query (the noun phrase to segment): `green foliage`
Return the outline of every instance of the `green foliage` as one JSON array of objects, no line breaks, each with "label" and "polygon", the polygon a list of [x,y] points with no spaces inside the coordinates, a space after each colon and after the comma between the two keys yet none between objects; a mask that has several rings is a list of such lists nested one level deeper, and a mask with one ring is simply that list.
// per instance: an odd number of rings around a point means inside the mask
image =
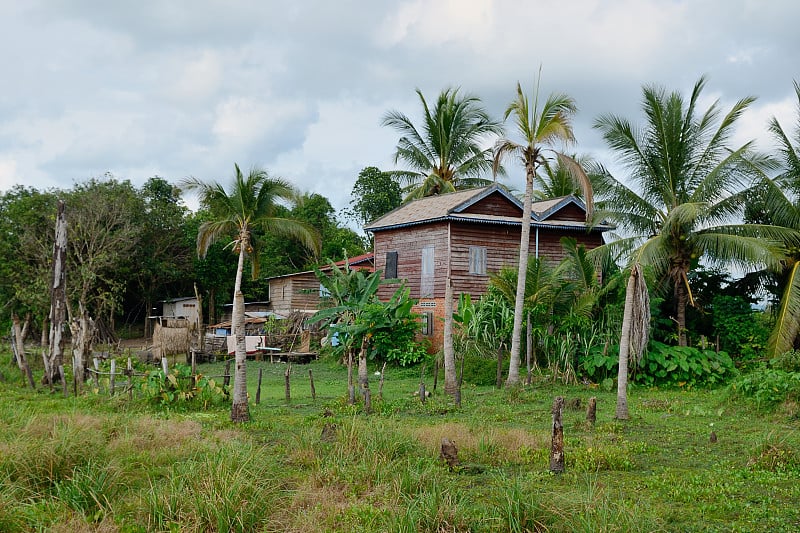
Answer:
[{"label": "green foliage", "polygon": [[208,409],[209,407],[221,404],[229,399],[229,391],[219,384],[215,380],[199,374],[192,376],[191,367],[181,364],[176,364],[165,377],[161,370],[153,370],[149,372],[141,385],[141,390],[146,398],[153,403],[163,406],[175,407]]},{"label": "green foliage", "polygon": [[770,408],[785,402],[800,402],[800,352],[793,350],[779,356],[743,375],[730,385],[730,390],[736,395],[753,399],[759,407]]},{"label": "green foliage", "polygon": [[402,201],[402,194],[400,184],[388,173],[383,172],[375,167],[366,167],[360,171],[352,190],[350,204],[353,208],[349,216],[354,220],[365,225],[401,205]]},{"label": "green foliage", "polygon": [[[497,358],[495,353],[493,357],[488,354],[483,356],[479,355],[469,354],[465,355],[463,371],[463,382],[479,386],[492,386],[496,385],[497,366]],[[503,357],[502,368],[507,369],[509,360],[507,355]]]},{"label": "green foliage", "polygon": [[[727,382],[738,374],[730,355],[723,351],[718,352],[690,347],[671,346],[651,340],[641,362],[634,370],[633,381],[646,386],[668,386],[687,387],[717,385]],[[609,346],[607,350],[600,346],[592,347],[581,361],[581,367],[592,381],[598,382],[616,377],[619,357],[619,345]]]},{"label": "green foliage", "polygon": [[766,347],[769,330],[762,319],[763,313],[753,311],[749,305],[742,297],[722,296],[713,297],[713,320],[714,330],[719,336],[721,348],[744,360],[752,360],[762,356]]},{"label": "green foliage", "polygon": [[636,372],[634,381],[649,386],[664,385],[671,386],[688,387],[700,385],[718,385],[727,381],[737,374],[733,361],[726,352],[717,352],[689,347],[671,346],[655,341],[651,341]]}]

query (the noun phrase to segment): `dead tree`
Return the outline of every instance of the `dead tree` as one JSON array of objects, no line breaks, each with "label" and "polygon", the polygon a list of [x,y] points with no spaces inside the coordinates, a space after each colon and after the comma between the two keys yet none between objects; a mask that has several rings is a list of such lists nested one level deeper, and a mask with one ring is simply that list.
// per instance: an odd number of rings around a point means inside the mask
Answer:
[{"label": "dead tree", "polygon": [[12,351],[20,370],[27,379],[31,389],[35,389],[35,384],[29,364],[25,353],[24,340],[28,332],[31,318],[29,312],[21,326],[20,320],[17,314],[12,314],[12,327],[11,332],[12,336],[11,341]]},{"label": "dead tree", "polygon": [[[64,341],[63,334],[67,311],[66,290],[67,223],[65,202],[59,199],[58,204],[55,231],[55,240],[53,248],[52,282],[51,287],[51,303],[49,315],[50,325],[48,355],[46,369],[46,381],[52,387],[57,380],[64,380],[64,375],[56,375],[63,364]],[[83,352],[80,352],[80,360],[76,356],[76,361],[80,366],[72,370],[77,379],[83,384]]]},{"label": "dead tree", "polygon": [[552,411],[553,422],[552,427],[552,434],[550,460],[550,471],[556,473],[564,473],[564,441],[562,417],[564,405],[564,398],[560,396],[555,398]]}]

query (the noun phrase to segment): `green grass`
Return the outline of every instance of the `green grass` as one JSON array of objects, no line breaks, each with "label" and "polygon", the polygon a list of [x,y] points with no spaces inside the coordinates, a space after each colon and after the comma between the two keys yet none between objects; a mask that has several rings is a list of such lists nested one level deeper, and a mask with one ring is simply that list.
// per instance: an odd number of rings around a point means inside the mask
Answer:
[{"label": "green grass", "polygon": [[[78,397],[24,389],[6,351],[0,357],[0,447],[0,531],[554,531],[795,531],[800,529],[800,421],[784,410],[765,411],[722,390],[629,390],[631,421],[614,421],[615,392],[581,386],[569,387],[540,383],[529,389],[504,390],[466,385],[460,409],[438,390],[423,405],[416,396],[420,369],[388,369],[382,399],[378,399],[378,378],[372,374],[373,414],[346,404],[346,370],[330,360],[292,367],[292,400],[284,399],[284,364],[249,362],[248,377],[252,423],[232,425],[225,406],[202,411],[167,409],[122,395],[110,399],[103,390]],[[557,395],[581,400],[581,408],[564,412],[566,472],[560,476],[548,473],[552,399]],[[461,466],[451,472],[438,458],[442,436],[457,442]],[[584,408],[591,395],[599,400],[596,426],[586,425]],[[320,439],[324,424],[336,425],[336,438],[329,442]],[[200,366],[205,375],[222,375],[223,362]],[[254,405],[258,369],[264,369],[260,405]],[[312,368],[318,397],[312,401],[307,369]],[[713,430],[719,438],[714,444],[708,439]]]}]

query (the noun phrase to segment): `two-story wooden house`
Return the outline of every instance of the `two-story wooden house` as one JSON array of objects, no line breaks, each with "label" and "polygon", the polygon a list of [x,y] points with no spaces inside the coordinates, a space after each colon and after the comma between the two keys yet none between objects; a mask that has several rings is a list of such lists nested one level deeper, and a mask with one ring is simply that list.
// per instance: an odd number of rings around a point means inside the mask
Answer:
[{"label": "two-story wooden house", "polygon": [[[423,198],[403,205],[364,227],[374,235],[374,261],[376,270],[383,270],[385,278],[397,278],[405,280],[413,298],[420,299],[415,311],[424,314],[423,331],[429,335],[434,348],[442,345],[442,327],[440,318],[444,316],[445,281],[448,277],[452,280],[453,294],[468,293],[475,298],[486,292],[490,275],[505,266],[515,266],[518,262],[523,204],[499,184],[488,187]],[[530,254],[557,262],[565,256],[559,239],[569,235],[590,249],[603,244],[602,233],[612,228],[606,225],[587,227],[585,206],[580,199],[571,196],[533,203],[531,219]],[[381,285],[379,292],[380,299],[388,299],[396,288],[395,284]]]}]

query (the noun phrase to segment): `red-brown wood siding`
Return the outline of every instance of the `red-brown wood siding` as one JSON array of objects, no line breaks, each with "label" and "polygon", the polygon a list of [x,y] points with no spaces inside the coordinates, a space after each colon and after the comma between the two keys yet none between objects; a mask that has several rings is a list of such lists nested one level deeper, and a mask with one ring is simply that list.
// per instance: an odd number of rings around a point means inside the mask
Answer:
[{"label": "red-brown wood siding", "polygon": [[498,192],[496,192],[464,210],[463,213],[519,217],[523,214],[521,209]]},{"label": "red-brown wood siding", "polygon": [[[518,263],[520,230],[519,226],[509,226],[452,222],[451,227],[451,271],[454,293],[465,292],[477,297],[485,293],[490,274],[498,271],[504,266],[514,266]],[[397,277],[406,280],[412,298],[420,298],[421,257],[423,248],[432,244],[435,248],[434,270],[435,276],[433,298],[444,298],[444,283],[447,273],[447,222],[440,222],[432,224],[375,232],[375,269],[385,270],[386,252],[398,251]],[[590,249],[602,244],[601,233],[558,229],[538,228],[538,256],[556,263],[563,259],[565,254],[559,240],[563,236],[570,236]],[[481,246],[487,248],[486,259],[487,275],[469,274],[469,250],[471,246]],[[388,299],[397,288],[397,284],[381,285],[378,295],[382,299]],[[533,227],[531,233],[529,249],[532,256],[537,255],[537,229]]]},{"label": "red-brown wood siding", "polygon": [[270,280],[270,300],[272,310],[280,314],[289,314],[294,311],[316,310],[319,305],[319,282],[315,274],[311,272]]},{"label": "red-brown wood siding", "polygon": [[573,203],[569,203],[569,204],[560,209],[547,218],[546,220],[556,220],[573,221],[584,222],[586,218],[586,214],[585,211]]}]

